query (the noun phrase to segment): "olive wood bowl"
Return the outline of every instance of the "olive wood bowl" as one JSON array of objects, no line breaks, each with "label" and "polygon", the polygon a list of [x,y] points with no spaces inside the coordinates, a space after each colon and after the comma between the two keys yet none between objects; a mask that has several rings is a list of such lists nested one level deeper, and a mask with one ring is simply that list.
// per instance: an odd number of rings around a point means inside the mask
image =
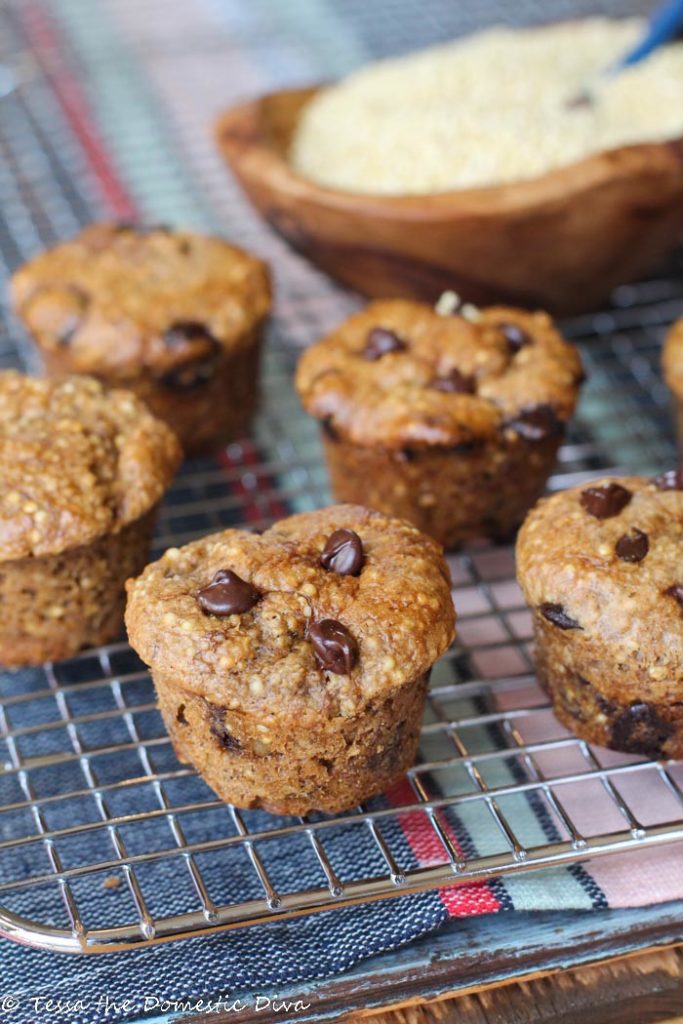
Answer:
[{"label": "olive wood bowl", "polygon": [[316,88],[274,92],[226,111],[215,125],[219,148],[257,210],[290,244],[334,278],[370,297],[405,296],[433,301],[445,289],[455,290],[462,298],[476,304],[502,303],[545,309],[560,316],[588,311],[603,303],[616,286],[641,278],[656,267],[675,246],[683,230],[683,141],[625,147],[600,153],[530,181],[509,185],[414,196],[389,196],[353,193],[320,186],[294,171],[286,158],[298,116]]}]

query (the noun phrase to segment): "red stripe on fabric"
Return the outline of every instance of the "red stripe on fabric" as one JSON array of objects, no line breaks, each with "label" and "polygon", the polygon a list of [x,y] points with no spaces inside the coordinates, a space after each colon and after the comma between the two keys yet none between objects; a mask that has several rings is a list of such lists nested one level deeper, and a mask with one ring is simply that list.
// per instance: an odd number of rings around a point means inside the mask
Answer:
[{"label": "red stripe on fabric", "polygon": [[[450,917],[476,916],[497,912],[502,905],[486,882],[449,886],[438,890],[439,896]],[[399,823],[412,851],[422,867],[443,863],[445,856],[444,847],[425,813],[418,811],[408,811],[397,815]],[[415,802],[415,794],[406,778],[386,794],[392,806],[401,807]],[[461,853],[461,847],[453,830],[444,817],[437,812],[439,823],[455,848]]]},{"label": "red stripe on fabric", "polygon": [[18,5],[17,10],[30,47],[37,58],[44,72],[97,181],[103,197],[116,218],[134,219],[137,214],[135,203],[118,174],[107,148],[95,126],[95,120],[76,75],[71,70],[60,43],[60,33],[51,16],[40,4],[30,2]]}]

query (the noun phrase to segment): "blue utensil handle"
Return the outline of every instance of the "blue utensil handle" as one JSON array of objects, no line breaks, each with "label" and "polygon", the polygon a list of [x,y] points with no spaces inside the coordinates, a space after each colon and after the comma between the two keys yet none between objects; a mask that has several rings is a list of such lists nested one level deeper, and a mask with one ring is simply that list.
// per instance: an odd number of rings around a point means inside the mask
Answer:
[{"label": "blue utensil handle", "polygon": [[651,15],[645,37],[617,63],[616,69],[638,63],[646,57],[654,50],[676,36],[679,31],[683,30],[683,0],[666,0]]}]

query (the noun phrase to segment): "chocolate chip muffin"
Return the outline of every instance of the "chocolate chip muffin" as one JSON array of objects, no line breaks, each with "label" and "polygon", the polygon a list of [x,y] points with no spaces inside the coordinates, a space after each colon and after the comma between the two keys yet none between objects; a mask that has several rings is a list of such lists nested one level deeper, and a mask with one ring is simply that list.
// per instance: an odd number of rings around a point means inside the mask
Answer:
[{"label": "chocolate chip muffin", "polygon": [[576,487],[541,501],[528,517],[519,535],[517,546],[518,578],[534,617],[538,676],[548,691],[558,718],[581,738],[619,750],[654,757],[683,757],[683,471],[676,469],[652,480],[636,477],[598,480],[589,486]]},{"label": "chocolate chip muffin", "polygon": [[126,577],[142,570],[148,556],[155,510],[180,460],[179,444],[170,429],[152,416],[136,396],[121,390],[107,391],[99,382],[82,376],[58,380],[33,379],[11,371],[0,375],[0,663],[12,667],[68,657],[84,646],[100,644],[116,637],[122,624]]},{"label": "chocolate chip muffin", "polygon": [[409,524],[360,507],[340,506],[286,518],[261,535],[231,529],[170,551],[128,584],[127,626],[131,644],[151,669],[161,710],[178,756],[194,765],[220,797],[239,806],[289,814],[348,809],[393,784],[414,761],[430,668],[454,638],[454,617],[448,571],[437,544]]},{"label": "chocolate chip muffin", "polygon": [[497,307],[481,310],[466,306],[444,315],[428,305],[402,300],[375,301],[303,354],[295,379],[304,408],[320,421],[333,493],[337,500],[358,502],[409,520],[450,548],[474,537],[507,538],[542,491],[577,399],[583,369],[576,349],[561,338],[548,315]]},{"label": "chocolate chip muffin", "polygon": [[215,450],[246,427],[255,409],[262,327],[270,306],[269,272],[261,261],[217,238],[169,228],[103,224],[89,226],[75,238],[33,259],[14,274],[11,289],[15,310],[37,342],[48,374],[82,373],[133,391],[176,432],[187,455]]},{"label": "chocolate chip muffin", "polygon": [[662,354],[662,362],[664,378],[673,396],[675,421],[679,448],[683,452],[683,317],[674,324],[669,332],[665,341]]}]

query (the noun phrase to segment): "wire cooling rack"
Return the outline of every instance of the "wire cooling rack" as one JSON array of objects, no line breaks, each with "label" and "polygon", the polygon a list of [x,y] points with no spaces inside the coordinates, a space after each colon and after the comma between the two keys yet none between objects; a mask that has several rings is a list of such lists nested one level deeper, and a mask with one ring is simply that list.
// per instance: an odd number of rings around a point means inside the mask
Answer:
[{"label": "wire cooling rack", "polygon": [[[512,549],[480,545],[451,558],[460,637],[433,673],[418,763],[393,796],[334,818],[285,819],[226,806],[172,753],[145,669],[123,640],[59,664],[0,675],[0,932],[18,940],[59,951],[100,952],[276,919],[429,889],[556,866],[683,839],[683,765],[659,764],[595,748],[569,735],[554,719],[532,673],[529,618],[515,581]],[[215,226],[270,258],[278,268],[279,300],[264,369],[264,404],[252,434],[213,459],[185,465],[164,505],[156,541],[157,551],[229,525],[265,526],[281,515],[324,505],[329,501],[316,431],[299,409],[290,384],[297,350],[342,318],[355,304],[291,254],[251,216],[212,150],[207,124],[220,108],[239,95],[224,56],[235,37],[250,54],[275,45],[260,21],[213,23],[198,3],[185,33],[180,2],[111,0],[100,5],[52,4],[52,15],[37,4],[8,4],[0,15],[0,55],[19,87],[1,100],[0,249],[6,270],[90,219],[129,208],[151,217]],[[609,309],[562,325],[582,347],[590,375],[582,407],[549,486],[555,490],[609,470],[655,471],[675,461],[668,406],[658,367],[662,332],[683,309],[683,267],[680,263],[650,280],[618,290]],[[416,6],[392,0],[390,20],[383,5],[348,4],[348,25],[363,40],[363,57],[433,41],[445,27],[434,2]],[[295,77],[344,70],[350,59],[342,32],[319,58],[297,50],[291,25],[267,71],[255,62],[247,75],[251,92]],[[33,365],[33,355],[16,324],[3,316],[0,363]],[[538,4],[476,4],[480,16],[537,17]],[[352,837],[358,848],[358,865],[350,871],[337,852]],[[98,131],[84,134],[82,102],[88,103]],[[103,173],[99,147],[116,155],[112,170]],[[115,19],[116,32],[99,25],[104,14]],[[126,116],[133,108],[139,121],[131,132]],[[270,9],[264,0],[249,7],[262,15]],[[127,87],[136,93],[134,108],[125,103]],[[60,32],[73,49],[60,50]],[[77,8],[78,26],[67,22]]]}]

